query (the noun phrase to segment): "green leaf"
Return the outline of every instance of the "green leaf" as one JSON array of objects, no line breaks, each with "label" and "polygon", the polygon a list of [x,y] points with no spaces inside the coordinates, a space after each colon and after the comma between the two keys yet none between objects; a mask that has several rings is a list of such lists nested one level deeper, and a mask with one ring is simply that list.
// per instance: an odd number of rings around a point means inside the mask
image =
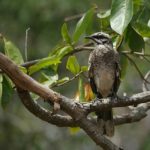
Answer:
[{"label": "green leaf", "polygon": [[22,64],[24,62],[23,59],[23,58],[19,50],[12,42],[5,40],[5,51],[7,56],[17,64]]},{"label": "green leaf", "polygon": [[97,17],[101,19],[109,17],[111,13],[111,10],[107,10],[103,12],[99,12],[97,15]]},{"label": "green leaf", "polygon": [[57,81],[58,79],[58,74],[56,74],[56,73],[50,76],[49,76],[44,73],[41,74],[48,80],[46,80],[43,82],[41,83],[49,87],[51,85]]},{"label": "green leaf", "polygon": [[5,75],[4,77],[3,75],[2,89],[3,93],[2,94],[1,104],[3,108],[7,108],[6,107],[10,101],[12,97],[13,93],[13,90],[11,84]]},{"label": "green leaf", "polygon": [[138,23],[134,23],[132,27],[134,28],[134,30],[142,36],[145,37],[149,37],[150,39],[150,27],[149,27],[145,24],[141,22],[136,22]]},{"label": "green leaf", "polygon": [[132,0],[113,0],[112,3],[111,11],[110,22],[111,26],[113,30],[120,34],[123,34],[124,31],[130,22],[132,18],[133,14],[133,4]]},{"label": "green leaf", "polygon": [[87,10],[87,14],[86,12],[78,22],[76,26],[75,33],[74,31],[73,37],[73,41],[76,42],[77,42],[80,37],[85,31],[88,26],[89,23],[92,18],[94,11],[93,7],[92,10],[91,8],[88,12]]},{"label": "green leaf", "polygon": [[3,36],[0,34],[0,52],[4,54],[5,52],[5,45]]},{"label": "green leaf", "polygon": [[1,73],[0,75],[0,100],[1,102],[2,94],[3,89],[2,91],[2,85],[3,77]]},{"label": "green leaf", "polygon": [[129,46],[132,51],[140,51],[138,52],[143,51],[141,50],[145,48],[145,43],[142,37],[130,26],[129,25],[126,35],[126,41],[127,41]]},{"label": "green leaf", "polygon": [[60,58],[58,57],[46,57],[48,58],[44,58],[39,61],[39,62],[34,65],[30,67],[29,68],[28,70],[30,75],[42,69],[43,68],[45,68],[51,65],[55,65],[59,63],[60,63]]},{"label": "green leaf", "polygon": [[112,38],[113,41],[113,45],[114,49],[118,50],[118,49],[120,46],[123,40],[123,36],[119,35],[116,36]]},{"label": "green leaf", "polygon": [[81,71],[85,71],[84,72],[88,71],[88,66],[81,66]]},{"label": "green leaf", "polygon": [[58,57],[62,58],[67,54],[73,50],[74,49],[70,46],[66,46],[58,50],[57,55]]},{"label": "green leaf", "polygon": [[82,103],[85,99],[85,95],[84,86],[82,78],[79,78],[79,88],[78,86],[79,92],[79,99]]},{"label": "green leaf", "polygon": [[66,67],[68,70],[74,74],[76,74],[80,72],[80,66],[75,56],[70,56],[68,59]]},{"label": "green leaf", "polygon": [[64,23],[61,29],[61,34],[63,38],[64,41],[66,41],[66,43],[71,44],[71,40],[68,30],[67,25],[68,24]]},{"label": "green leaf", "polygon": [[143,8],[144,2],[144,0],[133,0],[133,4],[134,8],[133,6],[134,10],[134,14],[136,14],[139,10],[142,6]]},{"label": "green leaf", "polygon": [[147,24],[150,18],[150,10],[145,6],[141,7],[141,8],[137,14],[137,16],[135,15],[136,22],[141,22]]},{"label": "green leaf", "polygon": [[65,77],[61,79],[56,82],[56,84],[60,84],[65,82],[68,81],[69,81],[69,77]]}]

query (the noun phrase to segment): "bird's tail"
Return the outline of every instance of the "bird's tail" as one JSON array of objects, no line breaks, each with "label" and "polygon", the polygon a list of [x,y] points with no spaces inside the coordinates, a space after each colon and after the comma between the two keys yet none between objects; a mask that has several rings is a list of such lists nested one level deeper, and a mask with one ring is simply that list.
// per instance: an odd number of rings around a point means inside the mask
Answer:
[{"label": "bird's tail", "polygon": [[114,134],[114,127],[113,114],[112,110],[113,109],[101,112],[96,112],[97,117],[97,121],[101,132],[103,133],[101,134],[104,134],[110,137],[112,137]]}]

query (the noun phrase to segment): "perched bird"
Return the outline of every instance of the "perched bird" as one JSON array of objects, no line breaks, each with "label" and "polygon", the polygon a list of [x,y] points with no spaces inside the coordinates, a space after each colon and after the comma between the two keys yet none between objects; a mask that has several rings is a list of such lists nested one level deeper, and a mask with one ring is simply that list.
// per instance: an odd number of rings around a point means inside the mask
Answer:
[{"label": "perched bird", "polygon": [[[113,46],[112,41],[109,36],[109,35],[103,32],[98,32],[86,37],[87,38],[92,40],[95,44],[93,51],[90,53],[89,60],[89,75],[90,83],[92,90],[97,96],[97,98],[101,99],[102,98],[112,97],[112,99],[115,97],[120,83],[120,72],[119,59],[119,55],[117,51],[113,49]],[[112,109],[104,111],[98,110],[100,111],[96,112],[98,124],[102,133],[110,137],[114,135],[114,125],[113,118]]]}]

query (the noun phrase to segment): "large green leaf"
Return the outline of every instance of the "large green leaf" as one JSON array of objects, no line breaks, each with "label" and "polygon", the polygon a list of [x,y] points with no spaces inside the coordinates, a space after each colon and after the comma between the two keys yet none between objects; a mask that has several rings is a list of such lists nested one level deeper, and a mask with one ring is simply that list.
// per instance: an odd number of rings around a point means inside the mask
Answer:
[{"label": "large green leaf", "polygon": [[144,6],[144,0],[133,0],[134,12],[135,15],[140,9],[140,8]]},{"label": "large green leaf", "polygon": [[28,71],[30,75],[42,69],[43,68],[47,67],[51,65],[55,65],[59,63],[60,63],[60,58],[58,57],[46,57],[48,58],[44,58],[39,61],[39,62],[34,65],[30,67],[29,67]]},{"label": "large green leaf", "polygon": [[111,11],[110,22],[111,26],[113,30],[120,34],[123,34],[124,31],[130,22],[132,18],[133,14],[133,4],[132,0],[113,0],[112,3]]},{"label": "large green leaf", "polygon": [[11,84],[5,75],[4,77],[3,75],[2,89],[3,92],[2,93],[1,104],[3,108],[7,108],[6,107],[10,101],[12,97],[13,93],[13,90]]},{"label": "large green leaf", "polygon": [[1,102],[2,94],[3,89],[2,91],[2,85],[3,77],[1,73],[0,75],[0,100]]},{"label": "large green leaf", "polygon": [[71,44],[71,40],[68,30],[67,25],[68,24],[64,23],[61,29],[61,34],[63,38],[64,41],[66,41],[66,43]]},{"label": "large green leaf", "polygon": [[5,53],[5,45],[3,36],[0,34],[0,51],[1,53]]},{"label": "large green leaf", "polygon": [[77,42],[80,37],[85,31],[88,26],[89,23],[92,18],[94,11],[93,7],[92,10],[91,8],[88,12],[87,10],[87,14],[86,12],[79,21],[76,26],[75,33],[74,31],[73,38],[74,42]]},{"label": "large green leaf", "polygon": [[24,62],[23,59],[23,58],[19,50],[12,42],[5,40],[5,51],[7,56],[17,64],[22,64]]},{"label": "large green leaf", "polygon": [[132,27],[133,27],[135,31],[139,33],[141,36],[146,37],[150,37],[150,27],[145,24],[141,22],[138,22],[134,23]]},{"label": "large green leaf", "polygon": [[75,56],[70,56],[68,59],[66,67],[68,70],[74,74],[75,74],[79,73],[80,69],[80,66]]},{"label": "large green leaf", "polygon": [[138,12],[134,15],[132,20],[132,24],[135,24],[136,22],[140,22],[140,23],[148,25],[147,24],[150,18],[150,9],[148,9],[145,5],[147,4],[144,3],[140,8]]},{"label": "large green leaf", "polygon": [[110,9],[108,10],[99,12],[97,15],[98,18],[101,18],[99,19],[100,25],[100,29],[103,31],[109,30],[108,29],[110,26],[110,14],[111,10]]},{"label": "large green leaf", "polygon": [[132,51],[143,51],[141,50],[145,48],[145,43],[142,37],[130,26],[129,25],[126,36],[126,41],[127,41],[129,46]]}]

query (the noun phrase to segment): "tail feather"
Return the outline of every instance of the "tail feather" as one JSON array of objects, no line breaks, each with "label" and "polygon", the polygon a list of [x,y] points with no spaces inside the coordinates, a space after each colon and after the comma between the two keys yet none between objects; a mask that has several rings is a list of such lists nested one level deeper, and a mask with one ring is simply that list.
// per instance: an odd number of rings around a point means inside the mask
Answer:
[{"label": "tail feather", "polygon": [[97,120],[101,133],[106,135],[110,137],[114,135],[114,124],[113,117],[112,108],[111,110],[100,112],[96,112],[97,118]]}]

